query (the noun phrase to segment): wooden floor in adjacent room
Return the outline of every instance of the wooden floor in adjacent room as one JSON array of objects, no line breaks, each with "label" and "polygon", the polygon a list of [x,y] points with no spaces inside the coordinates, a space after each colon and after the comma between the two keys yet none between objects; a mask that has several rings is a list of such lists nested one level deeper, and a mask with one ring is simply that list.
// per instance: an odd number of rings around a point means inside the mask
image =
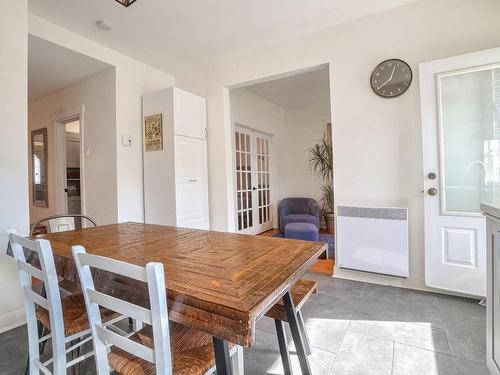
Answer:
[{"label": "wooden floor in adjacent room", "polygon": [[[334,271],[335,261],[334,259],[319,259],[314,266],[312,266],[310,271],[327,275],[332,276]],[[279,229],[273,229],[266,231],[258,235],[266,236],[270,236],[271,237],[279,233]],[[327,233],[325,229],[320,229],[320,233]]]}]

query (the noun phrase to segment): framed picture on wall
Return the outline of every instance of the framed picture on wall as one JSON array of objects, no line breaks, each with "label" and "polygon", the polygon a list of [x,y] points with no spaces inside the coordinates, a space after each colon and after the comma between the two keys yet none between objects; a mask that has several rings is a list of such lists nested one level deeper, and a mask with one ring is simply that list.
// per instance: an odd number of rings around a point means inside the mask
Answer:
[{"label": "framed picture on wall", "polygon": [[163,144],[162,121],[162,114],[154,114],[156,115],[147,116],[145,119],[145,152],[154,151],[159,151],[163,149]]}]

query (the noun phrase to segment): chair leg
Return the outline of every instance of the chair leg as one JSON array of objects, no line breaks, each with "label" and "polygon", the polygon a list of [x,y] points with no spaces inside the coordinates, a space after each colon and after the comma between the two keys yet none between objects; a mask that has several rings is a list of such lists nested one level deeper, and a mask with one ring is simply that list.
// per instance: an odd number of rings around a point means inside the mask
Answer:
[{"label": "chair leg", "polygon": [[133,331],[136,332],[142,329],[143,327],[143,322],[139,321],[135,319],[133,319]]},{"label": "chair leg", "polygon": [[243,347],[238,345],[237,348],[236,356],[237,366],[237,375],[244,375],[244,356]]},{"label": "chair leg", "polygon": [[275,325],[277,333],[278,340],[281,357],[284,371],[284,375],[291,375],[292,373],[291,367],[290,356],[287,344],[286,334],[282,320],[275,319]]},{"label": "chair leg", "polygon": [[28,355],[26,365],[25,371],[24,373],[25,375],[29,375],[30,361],[30,357],[28,353]]},{"label": "chair leg", "polygon": [[[43,326],[42,330],[41,337],[43,337],[49,334],[50,330],[44,326]],[[48,340],[46,340],[40,343],[40,354],[42,354],[44,353],[44,349],[46,344]]]},{"label": "chair leg", "polygon": [[[72,360],[73,360],[79,357],[80,353],[80,348],[82,347],[77,347],[79,348],[75,348],[71,353],[71,356]],[[72,371],[73,375],[79,375],[80,371],[80,362],[72,366]],[[70,346],[73,346],[77,344],[82,340],[80,339],[75,339],[77,340],[73,340],[70,342]]]},{"label": "chair leg", "polygon": [[[37,321],[38,336],[39,338],[43,337],[46,333],[43,332],[45,332],[45,328],[41,322],[39,321]],[[25,375],[27,375],[29,374],[30,362],[30,357],[28,352],[28,356],[25,371]],[[46,342],[44,342],[39,344],[39,350],[40,354],[43,354],[44,348]]]},{"label": "chair leg", "polygon": [[300,310],[298,310],[297,313],[297,319],[299,328],[301,331],[304,343],[305,350],[307,355],[311,355],[312,353],[312,348],[305,326],[303,318],[303,316]]}]

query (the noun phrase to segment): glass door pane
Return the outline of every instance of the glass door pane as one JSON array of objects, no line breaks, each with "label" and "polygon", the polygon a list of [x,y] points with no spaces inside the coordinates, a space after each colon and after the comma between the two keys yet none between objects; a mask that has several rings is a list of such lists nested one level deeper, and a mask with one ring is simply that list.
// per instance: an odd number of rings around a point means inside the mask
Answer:
[{"label": "glass door pane", "polygon": [[480,203],[498,203],[500,199],[500,135],[499,126],[500,92],[500,69],[495,67],[471,71],[467,71],[439,76],[438,80],[440,96],[440,116],[441,170],[442,209],[446,212],[480,213]]},{"label": "glass door pane", "polygon": [[251,175],[252,171],[251,152],[251,140],[250,135],[236,130],[235,134],[236,184],[237,206],[237,222],[238,230],[243,230],[253,226],[252,186]]},{"label": "glass door pane", "polygon": [[270,177],[269,160],[270,156],[269,149],[269,139],[257,136],[256,135],[257,161],[257,174],[258,184],[257,188],[258,196],[259,220],[259,224],[263,224],[272,220],[271,214],[270,189]]}]

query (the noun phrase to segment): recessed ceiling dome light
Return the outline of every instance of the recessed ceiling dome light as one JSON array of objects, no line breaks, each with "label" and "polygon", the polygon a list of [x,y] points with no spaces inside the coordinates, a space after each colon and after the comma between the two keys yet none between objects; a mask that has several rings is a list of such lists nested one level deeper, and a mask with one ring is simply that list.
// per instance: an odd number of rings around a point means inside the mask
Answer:
[{"label": "recessed ceiling dome light", "polygon": [[104,30],[111,30],[112,28],[112,24],[110,20],[97,20],[96,23],[97,27]]}]

